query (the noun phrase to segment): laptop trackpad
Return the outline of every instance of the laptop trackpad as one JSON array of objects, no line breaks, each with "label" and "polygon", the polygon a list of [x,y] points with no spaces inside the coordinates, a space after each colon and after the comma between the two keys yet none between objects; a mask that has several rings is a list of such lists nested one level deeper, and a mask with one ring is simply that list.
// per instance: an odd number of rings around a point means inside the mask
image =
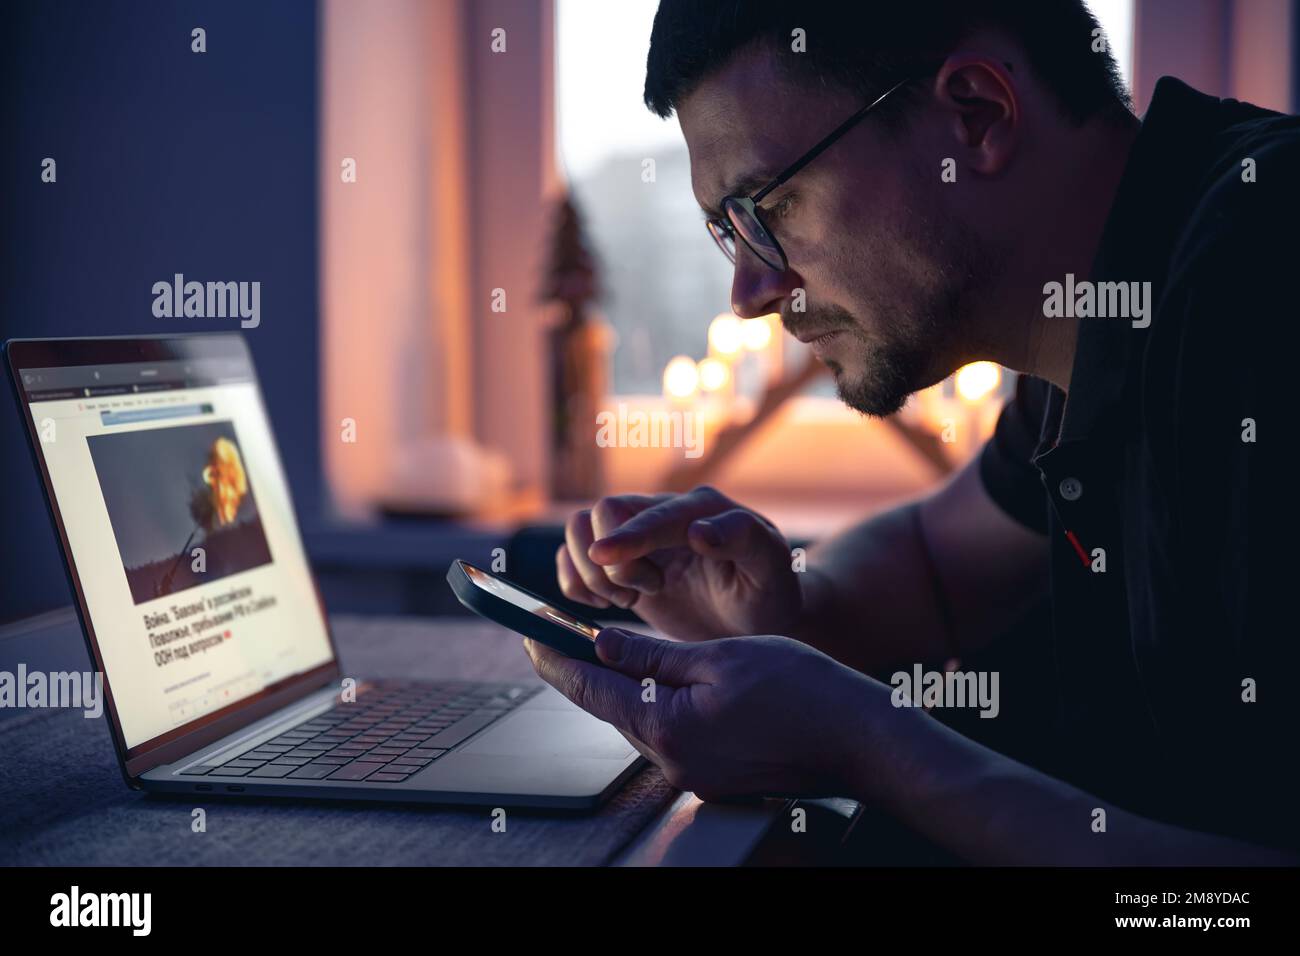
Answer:
[{"label": "laptop trackpad", "polygon": [[528,708],[512,714],[457,752],[489,756],[576,757],[607,759],[624,759],[636,751],[620,733],[611,726],[579,710],[545,710]]}]

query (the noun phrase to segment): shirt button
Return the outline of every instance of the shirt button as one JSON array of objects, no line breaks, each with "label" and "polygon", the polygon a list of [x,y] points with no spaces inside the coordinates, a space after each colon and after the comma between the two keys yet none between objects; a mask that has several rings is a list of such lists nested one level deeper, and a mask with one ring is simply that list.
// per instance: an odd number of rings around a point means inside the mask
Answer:
[{"label": "shirt button", "polygon": [[1071,477],[1067,477],[1060,482],[1059,487],[1059,494],[1067,501],[1076,501],[1082,496],[1082,484],[1078,479]]}]

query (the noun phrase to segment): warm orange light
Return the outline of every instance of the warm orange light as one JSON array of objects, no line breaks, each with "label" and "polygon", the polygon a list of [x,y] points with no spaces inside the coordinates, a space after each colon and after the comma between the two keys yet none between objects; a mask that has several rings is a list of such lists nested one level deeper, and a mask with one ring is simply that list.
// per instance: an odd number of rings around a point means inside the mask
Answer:
[{"label": "warm orange light", "polygon": [[741,321],[735,315],[723,313],[717,316],[710,325],[708,335],[709,344],[716,353],[723,355],[733,355],[741,349],[744,343]]},{"label": "warm orange light", "polygon": [[699,386],[703,391],[710,392],[718,391],[727,385],[731,377],[730,367],[724,362],[715,358],[705,358],[699,362],[697,366]]},{"label": "warm orange light", "polygon": [[742,324],[742,335],[744,347],[751,351],[760,351],[770,344],[772,337],[772,328],[767,316],[763,317],[745,320]]},{"label": "warm orange light", "polygon": [[696,362],[687,356],[677,356],[670,360],[665,368],[663,379],[664,392],[671,397],[682,399],[691,397],[695,392],[698,386],[699,377]]},{"label": "warm orange light", "polygon": [[1001,375],[999,366],[994,363],[982,361],[966,365],[957,371],[955,383],[957,392],[964,401],[972,404],[981,401],[994,391],[1000,383]]}]

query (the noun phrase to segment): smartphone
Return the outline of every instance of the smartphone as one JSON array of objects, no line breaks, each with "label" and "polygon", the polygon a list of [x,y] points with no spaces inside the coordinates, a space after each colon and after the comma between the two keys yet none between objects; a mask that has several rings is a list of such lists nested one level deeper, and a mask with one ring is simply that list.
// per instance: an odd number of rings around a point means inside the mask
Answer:
[{"label": "smartphone", "polygon": [[599,664],[594,643],[600,627],[547,604],[542,598],[498,576],[458,559],[452,562],[447,575],[447,579],[455,595],[464,606],[482,616],[518,633],[531,638],[568,656]]}]

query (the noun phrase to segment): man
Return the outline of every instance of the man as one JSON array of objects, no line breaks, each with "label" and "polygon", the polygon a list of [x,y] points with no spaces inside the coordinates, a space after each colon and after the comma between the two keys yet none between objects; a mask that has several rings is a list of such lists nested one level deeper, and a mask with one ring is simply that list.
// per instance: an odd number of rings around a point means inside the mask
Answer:
[{"label": "man", "polygon": [[[526,641],[539,674],[592,713],[613,723],[677,785],[708,799],[750,794],[842,794],[886,811],[950,852],[975,863],[1161,864],[1294,862],[1300,839],[1295,807],[1294,630],[1267,616],[1283,600],[1262,557],[1268,542],[1288,540],[1278,515],[1263,518],[1254,428],[1282,399],[1261,361],[1294,311],[1287,282],[1300,155],[1298,121],[1162,80],[1139,123],[1082,0],[919,0],[853,3],[662,0],[651,37],[645,101],[661,117],[676,112],[690,150],[693,190],[715,237],[734,262],[733,309],[743,318],[772,312],[832,370],[843,402],[869,415],[885,415],[970,360],[991,360],[1024,373],[983,454],[939,491],[821,543],[797,574],[785,539],[767,520],[708,487],[680,495],[610,497],[570,519],[556,565],[564,594],[594,607],[629,607],[675,642],[606,628],[596,643],[604,668],[574,661]],[[1046,593],[1052,603],[1055,710],[1037,716],[1053,730],[1053,776],[962,737],[867,674],[936,665],[988,646]]]}]

